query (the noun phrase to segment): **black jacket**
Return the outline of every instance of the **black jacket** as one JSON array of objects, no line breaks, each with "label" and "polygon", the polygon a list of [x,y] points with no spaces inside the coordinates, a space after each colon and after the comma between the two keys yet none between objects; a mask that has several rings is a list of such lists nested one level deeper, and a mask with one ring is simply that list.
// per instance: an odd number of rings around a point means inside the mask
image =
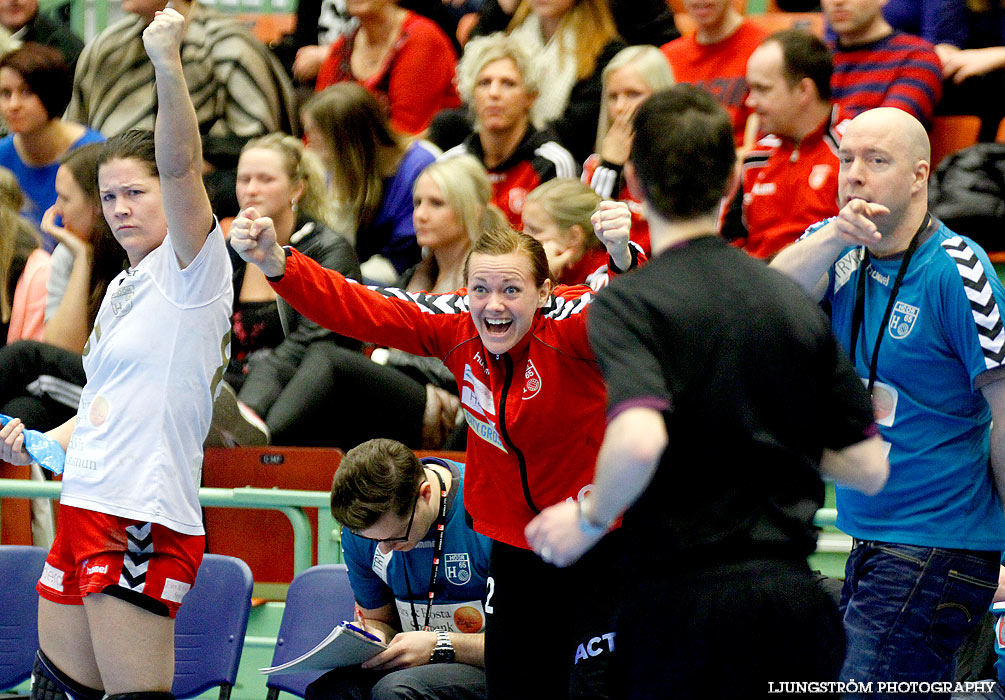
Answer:
[{"label": "black jacket", "polygon": [[84,42],[62,23],[39,13],[37,13],[33,20],[26,25],[24,34],[20,38],[23,43],[33,42],[48,46],[59,50],[70,69],[72,74],[75,69],[76,63],[84,47]]},{"label": "black jacket", "polygon": [[[308,346],[312,343],[325,340],[353,349],[361,348],[359,341],[337,335],[304,317],[280,297],[277,302],[286,338],[273,351],[253,363],[241,389],[240,398],[260,415],[264,415],[300,365]],[[322,266],[339,272],[352,279],[361,279],[358,259],[352,246],[342,237],[323,224],[303,218],[297,221],[295,232],[291,238],[291,246],[316,261]],[[234,299],[238,300],[247,265],[234,250],[229,248],[233,269]]]}]

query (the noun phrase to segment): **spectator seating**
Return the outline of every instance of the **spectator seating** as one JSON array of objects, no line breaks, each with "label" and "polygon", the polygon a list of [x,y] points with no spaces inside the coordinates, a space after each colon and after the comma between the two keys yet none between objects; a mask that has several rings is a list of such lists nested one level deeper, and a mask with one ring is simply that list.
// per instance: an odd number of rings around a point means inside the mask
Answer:
[{"label": "spectator seating", "polygon": [[248,13],[235,15],[237,19],[246,25],[259,40],[267,46],[281,39],[283,35],[294,32],[296,24],[296,13]]},{"label": "spectator seating", "polygon": [[950,116],[934,116],[932,129],[930,133],[931,147],[931,169],[934,170],[942,159],[951,154],[977,143],[981,125],[980,117],[969,115],[954,115]]},{"label": "spectator seating", "polygon": [[791,12],[769,11],[762,14],[748,15],[749,20],[765,29],[769,34],[786,29],[801,29],[809,32],[821,38],[825,37],[826,27],[823,15],[819,12]]},{"label": "spectator seating", "polygon": [[175,636],[175,676],[172,691],[177,698],[190,698],[201,694],[215,686],[220,686],[219,700],[228,700],[236,680],[250,612],[253,583],[251,571],[246,563],[237,558],[205,553],[194,584],[185,597],[176,619]]},{"label": "spectator seating", "polygon": [[[288,590],[284,610],[271,665],[278,665],[291,660],[310,650],[327,636],[330,631],[339,623],[353,618],[355,601],[350,585],[346,566],[341,564],[315,566],[300,573],[295,577]],[[302,698],[308,684],[320,676],[320,672],[305,672],[269,676],[267,683],[268,691],[267,700],[276,700],[282,690]]]},{"label": "spectator seating", "polygon": [[[202,485],[208,487],[237,488],[248,486],[259,488],[273,488],[328,492],[343,452],[332,448],[272,447],[207,448],[205,452]],[[293,531],[288,519],[282,514],[274,511],[208,507],[204,512],[208,551],[241,558],[252,570],[256,583],[288,583],[294,578],[293,549]],[[314,545],[311,562],[317,561],[317,546],[318,538],[316,512],[308,515],[311,522]]]},{"label": "spectator seating", "polygon": [[[0,498],[0,542],[4,545],[33,545],[31,525],[31,501],[24,498]],[[30,480],[30,470],[28,466],[11,465],[5,462],[0,462],[0,478]]]},{"label": "spectator seating", "polygon": [[0,690],[11,688],[27,680],[30,676],[38,643],[37,626],[38,597],[35,586],[41,573],[47,553],[45,549],[29,546],[6,546],[0,546],[0,580],[4,581],[0,589]]}]

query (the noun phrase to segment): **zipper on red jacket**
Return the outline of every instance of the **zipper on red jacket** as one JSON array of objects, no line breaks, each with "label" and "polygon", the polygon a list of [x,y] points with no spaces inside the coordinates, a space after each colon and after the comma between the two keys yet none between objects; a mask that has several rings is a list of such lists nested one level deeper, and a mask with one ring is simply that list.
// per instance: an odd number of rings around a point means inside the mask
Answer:
[{"label": "zipper on red jacket", "polygon": [[504,361],[506,371],[499,408],[499,420],[501,437],[513,451],[517,458],[519,467],[522,487],[525,500],[528,506],[535,514],[540,513],[540,509],[535,505],[530,492],[527,474],[526,461],[522,452],[509,437],[506,424],[506,404],[513,377],[513,362],[508,353],[504,353],[502,357]]}]

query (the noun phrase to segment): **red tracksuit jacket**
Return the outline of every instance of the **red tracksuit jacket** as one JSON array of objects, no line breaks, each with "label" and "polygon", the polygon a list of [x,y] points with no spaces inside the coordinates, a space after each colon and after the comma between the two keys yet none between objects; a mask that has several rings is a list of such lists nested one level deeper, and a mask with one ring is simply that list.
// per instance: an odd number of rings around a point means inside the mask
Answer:
[{"label": "red tracksuit jacket", "polygon": [[285,275],[272,287],[304,316],[337,333],[416,354],[439,357],[455,376],[469,428],[464,499],[476,531],[513,546],[528,548],[523,529],[539,510],[566,499],[580,497],[592,479],[596,458],[605,430],[606,390],[586,334],[586,313],[593,292],[587,287],[557,287],[546,307],[539,310],[528,334],[510,351],[499,356],[486,353],[469,314],[466,290],[438,295],[369,288],[347,279],[292,250],[287,260]]}]

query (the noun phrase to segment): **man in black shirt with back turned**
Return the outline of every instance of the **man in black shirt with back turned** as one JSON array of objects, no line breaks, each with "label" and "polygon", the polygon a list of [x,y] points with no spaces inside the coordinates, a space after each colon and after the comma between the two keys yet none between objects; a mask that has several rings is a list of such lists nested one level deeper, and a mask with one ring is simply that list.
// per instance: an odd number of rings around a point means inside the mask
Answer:
[{"label": "man in black shirt with back turned", "polygon": [[528,540],[541,557],[563,567],[594,545],[623,511],[627,560],[616,639],[621,686],[630,698],[726,698],[767,696],[775,681],[836,681],[845,649],[840,617],[833,601],[815,584],[805,560],[815,547],[814,514],[824,501],[821,473],[870,494],[881,490],[889,469],[874,425],[869,398],[816,304],[791,281],[724,242],[715,232],[719,203],[732,177],[735,155],[729,117],[706,92],[680,84],[647,100],[636,115],[634,147],[624,173],[647,209],[654,256],[648,266],[614,280],[590,310],[590,339],[608,384],[608,426],[598,459],[593,492],[579,504],[563,503],[546,510],[527,527]]}]

